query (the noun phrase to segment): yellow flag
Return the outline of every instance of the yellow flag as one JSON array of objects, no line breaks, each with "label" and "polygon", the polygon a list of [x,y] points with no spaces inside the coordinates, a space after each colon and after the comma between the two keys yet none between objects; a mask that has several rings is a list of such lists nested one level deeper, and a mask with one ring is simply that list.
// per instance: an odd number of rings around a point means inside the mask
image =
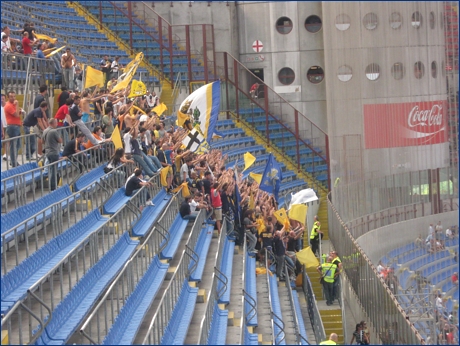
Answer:
[{"label": "yellow flag", "polygon": [[35,37],[40,40],[43,40],[51,42],[53,44],[55,44],[57,40],[57,38],[52,38],[48,36],[43,34],[39,34],[35,33]]},{"label": "yellow flag", "polygon": [[167,177],[169,174],[173,174],[172,167],[163,167],[160,172],[160,180],[161,184],[163,187],[167,187],[168,185],[167,181]]},{"label": "yellow flag", "polygon": [[177,121],[177,125],[182,127],[186,120],[191,118],[187,115],[188,114],[182,113],[179,109],[177,113],[178,114]]},{"label": "yellow flag", "polygon": [[95,69],[90,66],[86,67],[85,79],[85,83],[84,88],[89,88],[93,86],[97,86],[101,87],[104,86],[104,77],[103,72]]},{"label": "yellow flag", "polygon": [[131,90],[129,95],[128,98],[132,98],[142,96],[146,94],[147,90],[146,86],[145,85],[142,81],[132,80]]},{"label": "yellow flag", "polygon": [[156,113],[159,116],[161,116],[164,112],[165,111],[167,110],[167,106],[163,103],[161,103],[161,104],[153,108],[152,111]]},{"label": "yellow flag", "polygon": [[249,203],[248,205],[249,209],[255,209],[255,202],[253,193],[251,190],[249,198]]},{"label": "yellow flag", "polygon": [[273,212],[273,214],[278,221],[282,224],[285,225],[288,220],[287,214],[285,209],[283,208],[282,208],[278,210]]},{"label": "yellow flag", "polygon": [[112,141],[114,144],[115,149],[122,148],[124,148],[123,147],[119,126],[115,126],[114,130],[111,137]]},{"label": "yellow flag", "polygon": [[304,204],[294,204],[296,205],[292,205],[289,211],[289,218],[298,221],[304,225],[305,225],[308,207]]},{"label": "yellow flag", "polygon": [[130,62],[124,70],[124,73],[118,78],[117,83],[113,89],[111,91],[112,95],[113,94],[120,90],[124,90],[128,86],[132,79],[138,67],[144,56],[142,52],[138,53],[134,60]]},{"label": "yellow flag", "polygon": [[259,218],[256,220],[257,226],[258,224],[257,229],[259,236],[265,229],[266,228],[265,225],[263,218]]},{"label": "yellow flag", "polygon": [[130,110],[130,114],[133,115],[134,115],[134,112],[137,111],[141,112],[142,114],[146,114],[145,111],[138,107],[133,105]]},{"label": "yellow flag", "polygon": [[190,192],[188,185],[189,184],[185,182],[183,183],[177,187],[171,192],[176,193],[181,189],[182,189],[182,195],[184,198],[189,196],[191,195]]},{"label": "yellow flag", "polygon": [[251,166],[252,166],[256,159],[251,153],[248,152],[244,154],[245,169],[244,167],[243,172]]},{"label": "yellow flag", "polygon": [[310,247],[307,247],[296,253],[296,257],[299,261],[300,263],[305,265],[307,269],[308,268],[315,268],[319,266],[319,262],[318,260],[313,253]]},{"label": "yellow flag", "polygon": [[250,171],[249,176],[253,179],[259,184],[260,184],[263,175],[262,174],[258,174],[251,172]]},{"label": "yellow flag", "polygon": [[54,55],[65,48],[65,46],[63,46],[59,48],[54,50],[50,53],[47,55],[44,56],[47,58],[48,58]]}]

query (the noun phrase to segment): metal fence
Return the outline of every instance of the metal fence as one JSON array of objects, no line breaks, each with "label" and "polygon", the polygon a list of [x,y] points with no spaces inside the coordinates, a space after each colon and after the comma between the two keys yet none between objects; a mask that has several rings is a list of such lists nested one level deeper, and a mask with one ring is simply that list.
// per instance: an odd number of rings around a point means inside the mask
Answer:
[{"label": "metal fence", "polygon": [[206,344],[209,336],[213,314],[214,305],[216,304],[219,299],[225,292],[225,290],[218,291],[218,284],[219,280],[223,280],[219,276],[223,274],[218,271],[220,267],[222,260],[223,250],[225,242],[225,238],[227,235],[227,222],[224,222],[222,225],[221,231],[218,242],[216,255],[215,260],[214,271],[212,275],[211,284],[211,289],[209,292],[206,302],[206,306],[205,313],[202,320],[201,319],[199,338],[198,344]]},{"label": "metal fence", "polygon": [[73,156],[50,164],[42,158],[39,163],[39,167],[2,179],[0,183],[3,191],[2,208],[2,212],[8,212],[10,208],[14,209],[36,200],[44,196],[49,193],[50,183],[51,178],[49,173],[52,168],[59,173],[53,176],[54,186],[65,185],[73,185],[81,176],[105,163],[115,150],[112,142],[106,142],[101,144],[97,147],[84,150]]},{"label": "metal fence", "polygon": [[342,260],[343,269],[351,286],[356,293],[364,310],[372,322],[375,329],[381,336],[391,332],[394,336],[394,340],[396,344],[421,344],[422,340],[418,331],[411,325],[396,298],[378,274],[374,265],[367,256],[364,251],[356,242],[347,226],[342,220],[334,205],[328,199],[329,225],[329,236],[340,256]]},{"label": "metal fence", "polygon": [[86,216],[93,210],[102,206],[112,195],[114,191],[109,191],[106,186],[115,187],[123,185],[125,181],[124,176],[125,165],[122,165],[102,177],[100,181],[89,185],[84,189],[69,196],[50,205],[29,218],[23,220],[12,228],[2,233],[2,275],[4,275],[9,271],[31,255],[50,240],[63,232]]},{"label": "metal fence", "polygon": [[2,52],[1,56],[2,84],[2,89],[6,92],[13,91],[17,94],[22,94],[26,95],[32,92],[37,94],[40,86],[45,84],[48,85],[51,91],[51,95],[53,95],[56,84],[55,77],[55,65],[53,59],[41,59],[34,56],[17,53]]},{"label": "metal fence", "polygon": [[126,302],[126,300],[132,293],[141,279],[142,279],[154,259],[166,245],[160,246],[165,237],[159,230],[158,224],[167,229],[171,227],[173,220],[165,215],[172,210],[177,214],[179,211],[178,197],[181,192],[180,190],[168,203],[158,221],[151,225],[147,236],[142,242],[142,244],[115,279],[86,320],[80,329],[80,334],[86,338],[78,341],[84,343],[100,344],[107,334],[114,322],[116,317]]},{"label": "metal fence", "polygon": [[201,211],[194,223],[192,229],[182,254],[175,272],[172,277],[158,305],[156,312],[151,321],[146,335],[142,344],[160,344],[177,303],[182,292],[182,288],[185,281],[187,281],[196,268],[199,257],[194,251],[195,246],[202,228],[205,217],[205,211]]},{"label": "metal fence", "polygon": [[319,343],[326,340],[326,335],[321,317],[319,311],[317,304],[316,297],[312,287],[310,279],[307,274],[304,265],[302,268],[302,287],[305,297],[307,303],[307,307],[308,313],[313,329],[315,336],[316,342]]}]

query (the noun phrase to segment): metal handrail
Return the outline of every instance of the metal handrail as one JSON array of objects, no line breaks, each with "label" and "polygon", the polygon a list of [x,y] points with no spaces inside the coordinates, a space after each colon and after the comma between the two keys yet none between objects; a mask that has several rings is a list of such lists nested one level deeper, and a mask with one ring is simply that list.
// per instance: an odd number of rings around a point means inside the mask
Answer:
[{"label": "metal handrail", "polygon": [[[268,293],[270,309],[270,314],[272,330],[272,343],[273,345],[277,345],[277,337],[282,333],[284,333],[284,324],[282,320],[273,312],[271,294],[270,281],[269,277],[270,273],[268,265],[268,256],[266,256],[265,259],[266,276],[268,288]],[[275,334],[274,330],[275,332],[274,326],[276,325],[280,328],[280,332],[276,335]],[[283,326],[281,326],[274,320],[274,316],[283,323]],[[282,339],[283,341],[285,338],[285,333]]]},{"label": "metal handrail", "polygon": [[[256,312],[257,306],[256,301],[244,288],[243,290],[242,289],[243,293],[244,300],[250,304],[251,308],[248,312],[248,313],[243,314],[246,316],[244,316],[246,320],[247,321],[254,317],[256,315],[257,311]],[[252,316],[250,316],[251,314],[252,312]]]},{"label": "metal handrail", "polygon": [[223,285],[220,290],[217,291],[217,299],[220,299],[227,290],[228,280],[227,276],[221,271],[216,267],[213,269],[220,275],[216,275],[216,277]]}]

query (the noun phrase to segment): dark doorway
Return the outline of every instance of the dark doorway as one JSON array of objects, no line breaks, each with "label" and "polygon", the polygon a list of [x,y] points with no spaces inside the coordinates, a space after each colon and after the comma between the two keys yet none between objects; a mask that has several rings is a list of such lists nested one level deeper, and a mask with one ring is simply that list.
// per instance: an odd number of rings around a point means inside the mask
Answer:
[{"label": "dark doorway", "polygon": [[[260,69],[249,69],[249,71],[257,77],[258,77],[258,79],[251,75],[250,76],[249,85],[250,87],[256,82],[260,84],[260,79],[263,83],[264,79],[264,71],[261,67]],[[259,99],[264,97],[264,88],[261,86],[259,86],[258,93],[257,95]]]}]

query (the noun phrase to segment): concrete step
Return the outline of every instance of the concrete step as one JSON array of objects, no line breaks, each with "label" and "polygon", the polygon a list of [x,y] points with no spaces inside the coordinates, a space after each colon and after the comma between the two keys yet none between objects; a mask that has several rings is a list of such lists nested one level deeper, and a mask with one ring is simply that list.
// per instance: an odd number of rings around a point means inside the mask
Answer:
[{"label": "concrete step", "polygon": [[293,312],[289,298],[288,294],[291,287],[286,286],[286,282],[279,282],[278,287],[278,291],[281,309],[282,316],[281,317],[284,323],[284,329],[286,337],[286,344],[291,345],[296,344],[295,328],[295,324]]},{"label": "concrete step", "polygon": [[268,284],[266,274],[260,274],[256,276],[257,294],[257,300],[258,326],[254,330],[254,332],[259,334],[259,342],[272,342],[272,337],[271,314],[270,307],[268,291]]}]

